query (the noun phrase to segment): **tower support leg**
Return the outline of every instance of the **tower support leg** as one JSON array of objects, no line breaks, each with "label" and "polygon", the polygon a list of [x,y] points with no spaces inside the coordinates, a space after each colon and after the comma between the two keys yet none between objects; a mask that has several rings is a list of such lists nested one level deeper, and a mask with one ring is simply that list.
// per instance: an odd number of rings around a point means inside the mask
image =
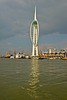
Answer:
[{"label": "tower support leg", "polygon": [[36,56],[38,56],[38,46],[36,46]]},{"label": "tower support leg", "polygon": [[32,54],[32,56],[35,56],[35,47],[33,43]]}]

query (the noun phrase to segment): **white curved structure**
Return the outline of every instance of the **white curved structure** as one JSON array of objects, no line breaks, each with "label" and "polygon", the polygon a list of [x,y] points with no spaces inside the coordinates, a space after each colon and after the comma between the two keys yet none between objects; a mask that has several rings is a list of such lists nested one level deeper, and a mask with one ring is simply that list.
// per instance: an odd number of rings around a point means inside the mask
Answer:
[{"label": "white curved structure", "polygon": [[34,19],[31,24],[30,29],[30,34],[31,40],[33,44],[32,53],[32,57],[37,56],[39,56],[38,51],[38,43],[39,31],[39,26],[36,16],[36,5],[35,7],[35,12]]}]

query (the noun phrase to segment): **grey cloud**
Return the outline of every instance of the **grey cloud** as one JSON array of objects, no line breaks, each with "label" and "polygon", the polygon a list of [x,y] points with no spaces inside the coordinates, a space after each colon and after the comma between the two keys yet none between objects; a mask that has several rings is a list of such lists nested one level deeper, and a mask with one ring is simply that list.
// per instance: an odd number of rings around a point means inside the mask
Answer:
[{"label": "grey cloud", "polygon": [[39,14],[40,19],[40,23],[42,24],[40,24],[42,29],[41,32],[43,29],[43,34],[49,34],[55,32],[63,33],[67,33],[67,27],[66,29],[67,23],[67,15],[66,11],[67,7],[67,1],[65,0],[64,1],[60,0],[56,1],[58,0],[51,0],[49,1],[53,1],[48,4],[49,3],[45,3],[48,5],[42,4],[45,6],[40,10],[41,12],[40,16]]},{"label": "grey cloud", "polygon": [[37,1],[33,0],[34,1],[28,0],[2,0],[4,1],[0,0],[0,39],[8,38],[12,36],[14,36],[18,34],[21,34],[19,35],[29,33],[29,31],[30,25],[33,19],[34,13],[34,7],[36,3],[37,9],[37,18],[39,22],[40,26],[40,36],[44,34],[44,35],[46,34],[57,33],[57,32],[61,34],[67,34],[67,12],[66,14],[67,10],[67,0],[35,0]]}]

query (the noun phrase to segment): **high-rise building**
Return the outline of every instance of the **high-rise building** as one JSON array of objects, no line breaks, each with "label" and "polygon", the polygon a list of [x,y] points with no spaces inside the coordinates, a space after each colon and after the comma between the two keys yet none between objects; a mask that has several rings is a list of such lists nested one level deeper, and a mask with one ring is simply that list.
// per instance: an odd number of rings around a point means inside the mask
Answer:
[{"label": "high-rise building", "polygon": [[39,31],[39,24],[36,17],[36,7],[35,5],[35,10],[34,19],[31,24],[30,29],[30,35],[33,46],[32,49],[32,57],[36,57],[39,56],[38,49],[38,43]]}]

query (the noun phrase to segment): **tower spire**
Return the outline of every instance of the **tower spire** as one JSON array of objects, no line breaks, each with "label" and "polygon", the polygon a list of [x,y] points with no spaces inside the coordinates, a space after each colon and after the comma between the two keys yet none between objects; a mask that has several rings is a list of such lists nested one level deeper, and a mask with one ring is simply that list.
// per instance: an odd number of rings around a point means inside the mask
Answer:
[{"label": "tower spire", "polygon": [[35,6],[35,11],[34,20],[38,20],[36,18],[36,4]]}]

